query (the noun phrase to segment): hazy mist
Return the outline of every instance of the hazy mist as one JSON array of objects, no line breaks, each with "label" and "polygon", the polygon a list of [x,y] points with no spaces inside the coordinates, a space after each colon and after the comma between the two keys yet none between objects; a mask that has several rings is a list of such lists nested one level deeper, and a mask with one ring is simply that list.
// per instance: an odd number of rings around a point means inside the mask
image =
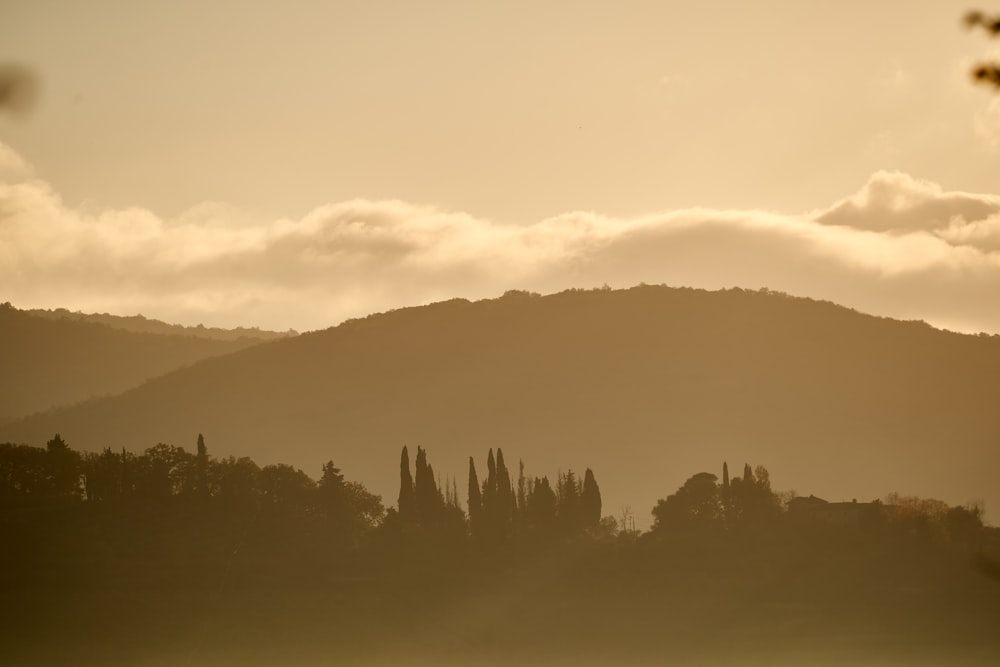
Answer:
[{"label": "hazy mist", "polygon": [[809,3],[799,0],[458,2],[175,0],[72,2],[0,0],[0,665],[25,666],[459,665],[954,666],[996,667],[1000,658],[1000,10],[953,0]]}]

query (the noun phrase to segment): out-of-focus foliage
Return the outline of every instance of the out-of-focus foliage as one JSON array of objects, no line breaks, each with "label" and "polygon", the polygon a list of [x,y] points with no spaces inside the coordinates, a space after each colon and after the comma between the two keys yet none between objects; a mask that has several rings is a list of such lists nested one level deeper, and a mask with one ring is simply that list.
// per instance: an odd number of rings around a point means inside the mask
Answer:
[{"label": "out-of-focus foliage", "polygon": [[[963,20],[966,27],[970,29],[981,28],[990,38],[1000,36],[1000,15],[989,15],[977,10],[967,12]],[[996,90],[1000,90],[1000,64],[993,62],[982,62],[974,64],[970,72],[974,82],[990,86]]]}]

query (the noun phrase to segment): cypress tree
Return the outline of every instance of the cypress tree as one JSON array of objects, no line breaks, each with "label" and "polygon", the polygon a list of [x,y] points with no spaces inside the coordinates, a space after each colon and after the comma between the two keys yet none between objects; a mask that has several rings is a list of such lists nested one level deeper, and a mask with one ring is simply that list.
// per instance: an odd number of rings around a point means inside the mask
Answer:
[{"label": "cypress tree", "polygon": [[[496,485],[497,469],[492,448],[489,449],[487,462],[488,472],[486,483],[488,492],[496,489]],[[485,498],[488,494],[484,494]]]},{"label": "cypress tree", "polygon": [[579,484],[573,471],[569,470],[565,475],[560,475],[558,486],[558,493],[557,516],[560,525],[565,532],[575,533],[582,525]]},{"label": "cypress tree", "polygon": [[479,483],[474,463],[474,459],[470,455],[469,460],[468,499],[468,510],[470,527],[474,536],[479,535],[481,530],[481,511],[482,503]]},{"label": "cypress tree", "polygon": [[442,490],[442,485],[440,475],[435,473],[431,464],[428,461],[427,468],[427,478],[431,484],[430,487],[433,492],[427,492],[427,506],[432,514],[436,508],[444,505],[444,496]]},{"label": "cypress tree", "polygon": [[198,496],[202,498],[207,497],[209,492],[208,483],[208,454],[203,435],[199,432],[197,440],[196,469],[195,491]]},{"label": "cypress tree", "polygon": [[731,487],[727,462],[724,461],[723,466],[723,478],[721,492],[722,509],[724,518],[728,520],[731,515],[731,508],[732,504],[731,495]]},{"label": "cypress tree", "polygon": [[414,509],[414,488],[413,479],[411,473],[407,447],[403,446],[401,454],[400,471],[400,477],[401,481],[398,502],[398,508],[400,517],[405,520],[412,520]]},{"label": "cypress tree", "polygon": [[556,494],[552,489],[547,477],[543,477],[539,480],[535,480],[528,495],[527,503],[526,520],[528,531],[542,538],[552,538],[554,526],[556,519],[556,507],[557,503]]},{"label": "cypress tree", "polygon": [[581,498],[582,512],[584,525],[591,528],[595,528],[599,525],[601,517],[602,501],[600,491],[593,473],[591,469],[587,468],[585,472],[585,476],[582,489]]},{"label": "cypress tree", "polygon": [[345,501],[345,480],[341,471],[331,460],[322,465],[322,475],[317,485],[318,495],[321,505],[321,510],[326,516],[331,525],[337,530],[343,529],[347,524],[350,509]]},{"label": "cypress tree", "polygon": [[511,475],[505,464],[502,449],[498,448],[496,459],[497,488],[496,499],[496,529],[498,537],[504,539],[510,535],[516,502]]},{"label": "cypress tree", "polygon": [[426,451],[418,446],[415,468],[414,497],[415,513],[418,521],[427,523],[433,521],[437,516],[437,510],[442,503],[440,493],[435,482],[433,469],[427,462]]},{"label": "cypress tree", "polygon": [[519,511],[523,514],[526,507],[527,491],[523,460],[519,460],[519,473],[517,489],[517,504]]},{"label": "cypress tree", "polygon": [[482,510],[484,533],[491,533],[495,523],[496,507],[497,483],[497,469],[492,448],[488,452],[487,466],[488,470],[487,479],[483,482],[482,503]]}]

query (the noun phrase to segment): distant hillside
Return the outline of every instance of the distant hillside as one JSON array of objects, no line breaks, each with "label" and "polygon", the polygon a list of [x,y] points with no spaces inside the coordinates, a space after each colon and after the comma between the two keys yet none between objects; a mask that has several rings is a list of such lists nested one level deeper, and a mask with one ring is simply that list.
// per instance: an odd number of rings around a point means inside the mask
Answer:
[{"label": "distant hillside", "polygon": [[123,316],[85,313],[59,308],[50,310],[44,309],[31,309],[20,311],[29,315],[50,320],[68,320],[102,324],[112,328],[137,333],[189,336],[215,340],[234,341],[246,338],[258,341],[272,340],[297,335],[296,331],[277,332],[252,328],[239,327],[232,329],[198,326],[187,327],[182,325],[165,323],[159,320],[147,318],[141,315]]},{"label": "distant hillside", "polygon": [[120,393],[137,386],[146,380],[206,358],[241,350],[261,342],[259,338],[245,337],[229,341],[190,336],[134,333],[98,323],[67,318],[53,319],[39,317],[0,303],[0,371],[4,375],[0,385],[0,419],[19,417],[58,406],[76,403],[94,397]]},{"label": "distant hillside", "polygon": [[457,300],[385,313],[205,361],[156,379],[125,394],[0,426],[0,440],[42,444],[57,431],[75,448],[128,447],[141,450],[160,441],[192,448],[198,432],[205,433],[212,454],[241,453],[262,462],[285,460],[316,474],[327,458],[394,504],[396,497],[399,448],[404,445],[427,447],[437,473],[458,475],[463,497],[468,452],[475,451],[481,468],[488,447],[503,447],[509,462],[524,458],[529,473],[555,475],[557,466],[590,467],[596,472],[608,513],[618,514],[627,502],[644,528],[654,501],[675,490],[694,469],[719,473],[723,459],[738,471],[745,462],[768,466],[775,488],[786,489],[789,479],[821,497],[871,499],[890,490],[942,498],[952,504],[985,498],[989,518],[1000,509],[1000,337],[958,335],[922,324],[873,317],[831,304],[766,292],[696,290],[643,286],[627,290],[571,291],[544,297],[519,293],[473,303]]}]

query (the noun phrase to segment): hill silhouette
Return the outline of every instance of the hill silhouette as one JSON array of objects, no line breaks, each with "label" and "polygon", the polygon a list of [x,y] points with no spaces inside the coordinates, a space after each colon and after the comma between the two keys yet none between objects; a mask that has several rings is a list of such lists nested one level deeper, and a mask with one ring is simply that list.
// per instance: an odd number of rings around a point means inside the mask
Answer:
[{"label": "hill silhouette", "polygon": [[601,469],[606,514],[630,504],[641,528],[649,527],[648,506],[683,482],[689,470],[716,470],[723,460],[766,461],[777,489],[790,479],[823,497],[871,499],[884,493],[889,483],[955,504],[978,498],[985,500],[988,520],[1000,503],[995,471],[1000,469],[1000,409],[1000,337],[964,335],[938,330],[920,322],[901,322],[863,314],[832,304],[765,291],[716,291],[642,286],[626,290],[570,291],[543,297],[521,292],[478,302],[455,300],[380,314],[208,360],[173,372],[123,394],[0,425],[0,440],[40,445],[58,431],[74,448],[96,450],[105,446],[143,448],[159,442],[182,444],[204,431],[218,455],[244,453],[261,462],[286,461],[312,472],[332,457],[392,505],[398,486],[393,467],[401,445],[433,447],[437,473],[465,480],[465,452],[500,446],[512,461],[522,457],[531,474],[553,474],[558,466]]},{"label": "hill silhouette", "polygon": [[279,332],[260,329],[256,327],[240,327],[229,329],[199,325],[195,326],[187,326],[167,323],[160,320],[144,317],[143,315],[119,316],[106,313],[86,313],[58,308],[56,309],[29,309],[20,311],[32,316],[53,320],[71,320],[102,324],[114,329],[118,329],[135,333],[148,333],[170,335],[188,336],[215,340],[236,341],[243,339],[250,339],[260,342],[297,335],[296,331]]},{"label": "hill silhouette", "polygon": [[21,311],[7,304],[0,304],[0,364],[4,378],[0,386],[0,420],[19,417],[63,405],[72,404],[98,396],[117,394],[137,386],[146,380],[205,358],[240,350],[259,343],[261,339],[246,336],[229,341],[188,335],[171,335],[131,332],[101,322],[85,320],[88,316],[77,314],[63,318],[54,316],[63,311],[46,311],[53,317],[38,317],[36,312]]}]

